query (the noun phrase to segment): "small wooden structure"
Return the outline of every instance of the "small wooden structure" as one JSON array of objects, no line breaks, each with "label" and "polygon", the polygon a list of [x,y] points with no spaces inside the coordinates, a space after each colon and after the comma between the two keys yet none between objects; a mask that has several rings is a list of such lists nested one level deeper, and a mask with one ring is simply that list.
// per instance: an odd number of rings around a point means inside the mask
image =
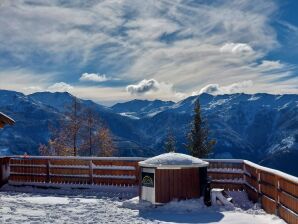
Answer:
[{"label": "small wooden structure", "polygon": [[13,119],[6,115],[0,112],[0,128],[3,128],[5,125],[10,124],[8,125],[13,125],[15,122]]},{"label": "small wooden structure", "polygon": [[138,163],[141,169],[140,178],[140,199],[148,201],[154,204],[159,204],[166,203],[175,199],[181,200],[195,198],[199,198],[203,193],[203,189],[207,182],[207,167],[209,163],[199,159],[184,154],[176,153],[166,153]]}]

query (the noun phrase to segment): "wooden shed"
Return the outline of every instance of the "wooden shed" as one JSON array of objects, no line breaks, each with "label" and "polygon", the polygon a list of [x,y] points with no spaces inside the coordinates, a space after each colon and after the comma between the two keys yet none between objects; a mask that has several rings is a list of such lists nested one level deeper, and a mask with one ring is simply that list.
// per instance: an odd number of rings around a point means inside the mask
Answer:
[{"label": "wooden shed", "polygon": [[6,115],[0,112],[0,128],[3,128],[5,125],[10,124],[8,125],[13,125],[15,122],[13,119]]},{"label": "wooden shed", "polygon": [[140,199],[143,200],[148,201],[154,204],[161,204],[166,203],[174,199],[183,200],[187,199],[198,198],[203,195],[203,190],[207,182],[207,167],[209,163],[197,158],[188,155],[177,153],[165,153],[138,163],[141,169],[140,170]]}]

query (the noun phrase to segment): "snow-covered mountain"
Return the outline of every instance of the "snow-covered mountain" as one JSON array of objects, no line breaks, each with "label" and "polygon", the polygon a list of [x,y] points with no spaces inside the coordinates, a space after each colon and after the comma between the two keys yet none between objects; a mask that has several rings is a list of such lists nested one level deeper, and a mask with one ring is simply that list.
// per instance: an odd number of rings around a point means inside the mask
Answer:
[{"label": "snow-covered mountain", "polygon": [[[204,116],[207,118],[211,132],[211,137],[217,140],[213,157],[218,158],[244,158],[286,171],[293,174],[298,175],[298,164],[287,162],[298,160],[298,95],[273,95],[260,93],[252,95],[248,94],[214,95],[203,94],[199,96]],[[177,145],[180,152],[186,152],[183,145],[186,141],[185,137],[189,129],[192,118],[194,104],[198,96],[191,96],[177,103],[160,101],[135,100],[117,104],[109,108],[87,100],[81,100],[83,107],[92,107],[101,118],[110,128],[113,134],[116,144],[119,149],[119,155],[135,155],[150,156],[163,151],[163,143],[169,127],[173,128],[177,141]],[[46,142],[49,136],[48,125],[57,123],[63,116],[64,107],[72,101],[72,95],[65,93],[36,93],[27,96],[21,93],[2,90],[0,94],[0,110],[16,119],[16,125],[0,131],[0,151],[7,154],[7,150],[14,154],[26,151],[32,154],[37,154],[38,144]]]},{"label": "snow-covered mountain", "polygon": [[118,103],[111,107],[111,108],[114,112],[118,113],[123,116],[127,116],[133,119],[138,119],[146,117],[152,117],[160,112],[169,109],[172,105],[176,104],[174,102],[170,101],[166,101],[156,100],[152,101],[146,100],[138,100],[136,99],[134,100],[122,103]]}]

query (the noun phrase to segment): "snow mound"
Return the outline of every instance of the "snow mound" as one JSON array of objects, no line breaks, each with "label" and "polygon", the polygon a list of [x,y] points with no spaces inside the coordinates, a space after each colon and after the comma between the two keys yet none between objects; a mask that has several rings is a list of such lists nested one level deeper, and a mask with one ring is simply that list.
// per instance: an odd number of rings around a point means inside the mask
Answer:
[{"label": "snow mound", "polygon": [[171,153],[166,153],[153,157],[141,162],[138,163],[141,165],[147,166],[145,165],[154,166],[178,166],[176,165],[183,166],[207,166],[209,163],[202,160],[185,154],[170,152]]}]

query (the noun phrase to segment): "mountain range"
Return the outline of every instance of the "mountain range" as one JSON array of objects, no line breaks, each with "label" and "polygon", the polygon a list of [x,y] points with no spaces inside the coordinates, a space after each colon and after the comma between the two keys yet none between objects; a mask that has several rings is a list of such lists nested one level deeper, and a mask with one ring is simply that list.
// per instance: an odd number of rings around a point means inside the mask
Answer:
[{"label": "mountain range", "polygon": [[[281,170],[294,175],[298,176],[298,116],[298,94],[273,95],[264,93],[252,94],[237,93],[239,94],[216,95],[202,94],[198,96],[192,96],[178,102],[156,100],[152,101],[144,100],[134,100],[122,103],[118,103],[110,107],[103,106],[89,100],[79,100],[83,107],[92,109],[110,128],[119,156],[143,156],[147,157],[159,154],[164,151],[163,146],[167,133],[168,128],[172,129],[177,141],[177,151],[187,153],[184,145],[187,141],[186,136],[189,130],[193,115],[193,107],[198,97],[200,101],[203,116],[207,119],[211,138],[215,139],[217,143],[211,156],[213,158],[236,158],[247,159],[260,164]],[[13,91],[0,90],[0,110],[15,119],[16,123],[14,126],[8,126],[0,131],[0,151],[1,155],[27,153],[33,155],[38,154],[38,147],[40,143],[46,143],[50,137],[49,124],[57,126],[65,111],[65,105],[71,104],[73,96],[67,92],[61,93],[40,92],[28,95]]]}]

